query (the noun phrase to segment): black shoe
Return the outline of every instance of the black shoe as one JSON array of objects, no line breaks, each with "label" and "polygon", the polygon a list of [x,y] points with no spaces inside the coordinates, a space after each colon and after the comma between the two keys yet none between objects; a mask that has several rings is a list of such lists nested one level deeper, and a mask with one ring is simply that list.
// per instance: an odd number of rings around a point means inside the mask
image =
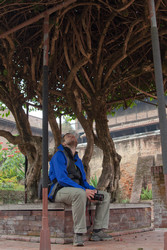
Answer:
[{"label": "black shoe", "polygon": [[98,231],[100,232],[92,232],[90,238],[91,241],[105,241],[113,239],[112,238],[112,236],[106,233],[102,230]]}]

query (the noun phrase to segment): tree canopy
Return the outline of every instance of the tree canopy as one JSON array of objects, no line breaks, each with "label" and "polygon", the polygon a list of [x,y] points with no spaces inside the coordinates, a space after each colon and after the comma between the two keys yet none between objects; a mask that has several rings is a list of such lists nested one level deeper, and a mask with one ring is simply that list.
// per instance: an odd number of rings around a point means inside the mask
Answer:
[{"label": "tree canopy", "polygon": [[[135,98],[140,100],[147,95],[156,99],[156,93],[154,81],[150,29],[150,24],[148,8],[147,4],[141,0],[137,1],[128,1],[124,0],[116,1],[80,1],[72,1],[66,8],[62,8],[51,15],[50,16],[50,57],[49,68],[50,78],[49,83],[51,101],[63,110],[70,105],[66,103],[64,92],[74,86],[74,92],[79,104],[79,98],[84,109],[88,109],[92,104],[93,99],[98,96],[98,100],[102,99],[106,104],[107,111],[110,111],[121,103],[126,109]],[[40,92],[38,84],[41,80],[42,70],[43,26],[43,19],[41,19],[19,30],[1,41],[1,47],[3,52],[8,51],[8,46],[14,51],[12,55],[8,56],[8,63],[13,61],[17,69],[15,69],[15,78],[19,78],[20,88],[24,89],[27,96],[23,96],[31,99]],[[64,1],[34,1],[29,2],[23,1],[1,1],[0,8],[1,33],[17,26],[25,21],[35,17],[47,10],[51,10],[55,6],[61,5]],[[161,47],[162,55],[164,79],[164,85],[166,90],[166,11],[166,4],[162,1],[156,1],[157,17]],[[7,74],[7,70],[2,68],[2,73],[3,77]],[[20,81],[24,78],[24,82]]]},{"label": "tree canopy", "polygon": [[[83,0],[51,1],[33,1],[29,2],[23,1],[0,1],[0,22],[1,34],[33,18],[34,22],[0,39],[0,99],[11,111],[15,118],[19,133],[18,138],[0,130],[0,134],[20,145],[22,152],[29,155],[31,163],[37,160],[35,155],[38,151],[41,159],[40,146],[41,138],[34,137],[22,106],[32,101],[37,108],[42,108],[42,86],[43,36],[43,13],[50,12],[56,7],[56,11],[50,14],[49,27],[49,100],[48,115],[56,146],[60,141],[60,132],[54,115],[65,114],[75,114],[85,131],[88,143],[83,161],[86,169],[89,173],[89,163],[93,150],[94,143],[103,150],[103,172],[98,184],[100,188],[115,192],[117,190],[120,173],[119,169],[120,157],[117,153],[108,129],[107,114],[122,105],[125,110],[135,99],[142,100],[146,97],[156,98],[156,92],[153,67],[149,12],[146,2],[142,0],[134,1],[120,0],[111,1],[107,0],[87,1]],[[167,70],[166,65],[167,32],[166,28],[167,16],[166,12],[167,6],[163,0],[156,0],[156,7],[157,20],[161,47],[164,82],[164,87],[166,91]],[[40,169],[39,165],[36,169],[36,181],[39,177]]]}]

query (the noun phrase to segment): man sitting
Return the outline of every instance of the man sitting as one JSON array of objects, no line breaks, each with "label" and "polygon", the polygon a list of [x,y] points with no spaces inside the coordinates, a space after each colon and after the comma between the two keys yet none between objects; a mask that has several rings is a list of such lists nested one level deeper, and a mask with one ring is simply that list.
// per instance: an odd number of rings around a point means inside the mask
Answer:
[{"label": "man sitting", "polygon": [[[72,205],[72,212],[74,228],[74,237],[73,246],[83,246],[84,244],[82,234],[87,232],[86,219],[86,214],[85,216],[87,199],[89,199],[92,203],[92,200],[97,191],[94,187],[88,184],[86,180],[86,176],[82,162],[78,155],[76,151],[77,143],[77,139],[72,133],[68,133],[64,135],[62,144],[58,148],[58,150],[51,159],[50,164],[49,176],[51,180],[57,179],[58,183],[59,183],[55,199],[56,202],[62,202],[69,205]],[[104,200],[95,202],[96,206],[96,210],[95,217],[93,225],[93,231],[90,237],[90,240],[95,241],[105,240],[109,240],[113,237],[105,233],[103,230],[108,228],[109,218],[110,194],[104,191],[98,191],[99,193],[104,195]],[[52,186],[50,192],[52,192]],[[65,156],[68,155],[68,157]]]}]

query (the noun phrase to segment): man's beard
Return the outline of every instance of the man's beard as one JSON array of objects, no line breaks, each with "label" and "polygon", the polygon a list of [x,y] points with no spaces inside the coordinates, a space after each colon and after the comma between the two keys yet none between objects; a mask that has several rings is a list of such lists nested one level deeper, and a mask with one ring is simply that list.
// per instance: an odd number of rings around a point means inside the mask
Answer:
[{"label": "man's beard", "polygon": [[67,145],[70,147],[77,147],[77,142],[76,141],[72,141],[66,144]]}]

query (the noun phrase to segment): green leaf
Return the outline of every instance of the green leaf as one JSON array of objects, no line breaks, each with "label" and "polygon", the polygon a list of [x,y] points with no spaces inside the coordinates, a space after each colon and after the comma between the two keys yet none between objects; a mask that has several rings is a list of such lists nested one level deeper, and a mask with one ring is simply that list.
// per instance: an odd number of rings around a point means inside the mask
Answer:
[{"label": "green leaf", "polygon": [[90,180],[90,184],[94,187],[96,188],[98,183],[97,177],[96,174],[94,178],[93,176]]},{"label": "green leaf", "polygon": [[10,110],[5,114],[6,116],[7,118],[10,114]]},{"label": "green leaf", "polygon": [[5,68],[3,71],[3,75],[6,76],[8,75],[8,72]]}]

